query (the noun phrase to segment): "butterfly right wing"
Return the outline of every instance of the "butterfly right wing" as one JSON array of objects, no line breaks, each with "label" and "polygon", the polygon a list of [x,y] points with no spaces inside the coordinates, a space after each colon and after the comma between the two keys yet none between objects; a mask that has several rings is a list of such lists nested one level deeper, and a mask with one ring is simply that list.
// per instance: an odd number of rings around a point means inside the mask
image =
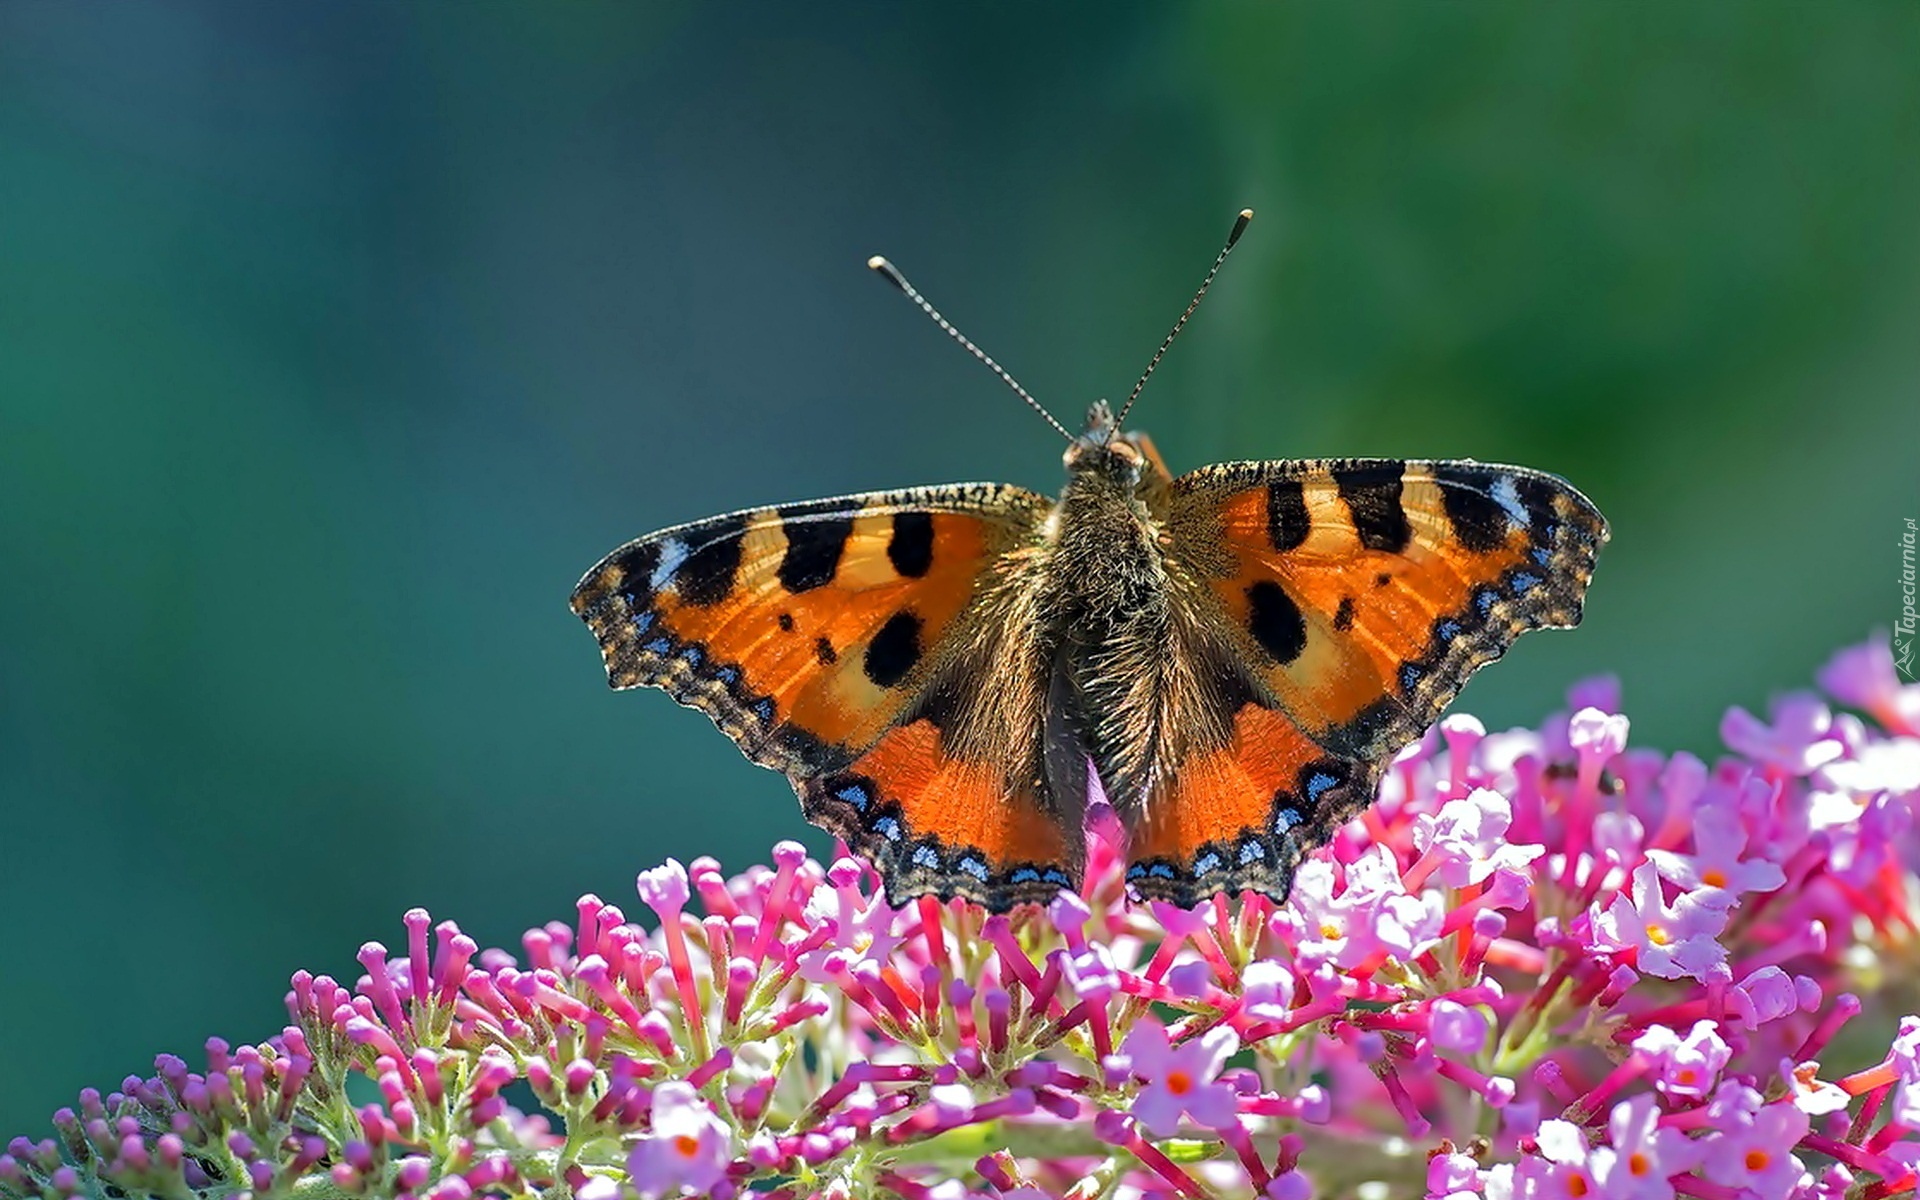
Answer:
[{"label": "butterfly right wing", "polygon": [[869,494],[739,512],[664,530],[622,546],[589,572],[574,593],[573,606],[599,639],[613,687],[655,686],[708,715],[753,760],[790,776],[808,818],[875,862],[895,900],[926,892],[965,896],[998,908],[1047,895],[1070,879],[1080,845],[1077,823],[1069,835],[1033,766],[1044,715],[1045,673],[1022,649],[1032,638],[1019,616],[1032,608],[1019,566],[1050,503],[1024,489],[976,483]]},{"label": "butterfly right wing", "polygon": [[[1188,704],[1188,727],[1222,731],[1190,747],[1136,830],[1134,881],[1145,893],[1186,902],[1214,893],[1250,888],[1284,897],[1295,862],[1371,801],[1381,764],[1437,718],[1475,669],[1497,658],[1528,629],[1575,625],[1607,526],[1591,502],[1564,481],[1543,472],[1467,461],[1331,460],[1225,464],[1175,479],[1170,517],[1175,554],[1185,569],[1188,655],[1210,662],[1212,685]],[[1202,641],[1200,630],[1227,630],[1229,642]]]}]

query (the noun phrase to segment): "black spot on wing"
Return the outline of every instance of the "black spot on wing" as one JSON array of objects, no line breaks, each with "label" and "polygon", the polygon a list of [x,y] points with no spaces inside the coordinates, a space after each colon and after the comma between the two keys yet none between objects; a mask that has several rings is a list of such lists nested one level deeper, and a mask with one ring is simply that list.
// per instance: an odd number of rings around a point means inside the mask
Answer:
[{"label": "black spot on wing", "polygon": [[825,637],[820,637],[816,639],[814,647],[817,660],[823,665],[830,665],[836,662],[838,657],[837,652],[829,639]]},{"label": "black spot on wing", "polygon": [[893,514],[892,530],[887,552],[894,569],[904,577],[918,578],[925,575],[932,565],[934,528],[931,515],[924,512],[904,511]]},{"label": "black spot on wing", "polygon": [[776,619],[779,627],[783,632],[793,632],[796,623],[794,618],[790,612],[781,612]]},{"label": "black spot on wing", "polygon": [[1351,596],[1342,597],[1338,605],[1332,622],[1333,628],[1337,631],[1344,632],[1350,630],[1353,624],[1356,609],[1354,601]]},{"label": "black spot on wing", "polygon": [[1550,540],[1557,527],[1555,498],[1569,489],[1564,483],[1545,476],[1527,474],[1516,476],[1515,491],[1529,517],[1530,527],[1536,539]]},{"label": "black spot on wing", "polygon": [[652,575],[659,565],[660,547],[658,543],[649,541],[641,544],[622,557],[619,564],[622,571],[621,591],[628,597],[632,607],[645,608],[652,602]]},{"label": "black spot on wing", "polygon": [[864,654],[863,668],[867,676],[877,687],[892,687],[902,681],[918,663],[921,653],[920,641],[921,621],[915,614],[904,610],[894,614],[880,629],[869,643]]},{"label": "black spot on wing", "polygon": [[778,580],[788,592],[799,593],[823,586],[832,581],[854,524],[852,517],[847,515],[807,516],[790,508],[779,509],[787,547],[778,570]]},{"label": "black spot on wing", "polygon": [[691,536],[699,538],[700,544],[691,550],[672,576],[673,585],[680,598],[688,604],[705,607],[719,603],[731,592],[741,559],[741,543],[746,527],[746,514],[735,514],[713,520]]},{"label": "black spot on wing", "polygon": [[1411,532],[1401,502],[1403,463],[1389,460],[1352,467],[1332,469],[1331,474],[1341,497],[1346,504],[1360,542],[1369,549],[1398,553],[1404,550],[1411,538]]},{"label": "black spot on wing", "polygon": [[1497,477],[1490,471],[1441,465],[1433,470],[1440,489],[1444,510],[1458,540],[1470,551],[1484,553],[1504,546],[1510,530],[1510,521],[1507,513],[1491,494]]},{"label": "black spot on wing", "polygon": [[1270,580],[1260,580],[1247,589],[1249,605],[1249,632],[1272,659],[1281,666],[1290,663],[1302,653],[1306,644],[1306,625],[1298,606],[1280,585]]},{"label": "black spot on wing", "polygon": [[1301,481],[1296,478],[1275,479],[1268,484],[1268,531],[1269,539],[1275,550],[1283,552],[1295,549],[1305,541],[1310,532],[1310,523]]}]

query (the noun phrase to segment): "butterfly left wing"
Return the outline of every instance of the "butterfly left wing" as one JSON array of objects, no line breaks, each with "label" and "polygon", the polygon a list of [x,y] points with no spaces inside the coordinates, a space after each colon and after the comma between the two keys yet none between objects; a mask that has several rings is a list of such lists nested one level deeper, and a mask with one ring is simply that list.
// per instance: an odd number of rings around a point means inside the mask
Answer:
[{"label": "butterfly left wing", "polygon": [[869,494],[733,513],[661,531],[622,546],[587,573],[571,603],[599,640],[612,687],[656,686],[707,715],[754,761],[788,774],[810,819],[877,863],[895,900],[924,892],[966,896],[1000,908],[1053,891],[1068,879],[1078,855],[1078,828],[1067,838],[1031,762],[1041,718],[1045,681],[1006,645],[1022,593],[1008,574],[1032,540],[1049,502],[1018,487],[973,484]]},{"label": "butterfly left wing", "polygon": [[[1188,639],[1212,660],[1214,712],[1194,727],[1224,731],[1187,749],[1139,817],[1131,878],[1145,893],[1187,902],[1217,892],[1250,888],[1284,896],[1296,861],[1372,800],[1381,763],[1434,722],[1470,676],[1530,629],[1576,625],[1606,524],[1593,504],[1562,480],[1539,471],[1461,461],[1333,460],[1232,464],[1198,470],[1174,481],[1168,521],[1174,558],[1186,579]],[[1224,645],[1201,636],[1216,626],[1231,631]]]}]

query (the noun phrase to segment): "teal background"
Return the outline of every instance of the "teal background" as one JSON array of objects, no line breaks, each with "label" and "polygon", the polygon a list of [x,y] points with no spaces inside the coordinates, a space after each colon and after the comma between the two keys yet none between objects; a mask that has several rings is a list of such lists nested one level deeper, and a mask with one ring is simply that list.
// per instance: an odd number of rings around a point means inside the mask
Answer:
[{"label": "teal background", "polygon": [[1893,619],[1899,521],[1915,514],[1920,368],[1920,12],[1903,5],[1223,5],[1168,7],[757,5],[119,5],[18,0],[0,7],[0,807],[0,1135],[41,1130],[50,1109],[215,1034],[255,1041],[280,1027],[285,977],[299,966],[351,976],[361,940],[400,941],[400,912],[417,903],[500,945],[592,890],[630,903],[632,874],[669,854],[745,864],[805,829],[786,786],[661,694],[609,694],[591,640],[565,607],[574,580],[607,549],[648,529],[750,504],[964,478],[1057,487],[1059,440],[861,266],[882,251],[1070,424],[1095,396],[1123,396],[1243,205],[1260,216],[1137,412],[1176,469],[1232,458],[1366,454],[1482,457],[1562,472],[1614,522],[1582,631],[1531,637],[1462,699],[1491,723],[1537,720],[1579,676],[1617,671],[1641,742],[1711,751],[1720,710],[1802,682],[1833,648]]}]

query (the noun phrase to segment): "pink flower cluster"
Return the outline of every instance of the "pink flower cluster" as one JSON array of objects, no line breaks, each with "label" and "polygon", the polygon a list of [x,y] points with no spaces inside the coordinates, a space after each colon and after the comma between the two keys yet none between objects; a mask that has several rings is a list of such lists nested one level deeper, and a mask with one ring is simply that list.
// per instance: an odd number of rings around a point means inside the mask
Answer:
[{"label": "pink flower cluster", "polygon": [[700,1195],[963,1197],[1260,1196],[1736,1198],[1866,1200],[1913,1194],[1920,1174],[1920,1021],[1886,996],[1912,977],[1920,861],[1911,808],[1920,791],[1920,688],[1899,685],[1883,640],[1839,654],[1820,677],[1826,692],[1877,727],[1810,694],[1783,697],[1765,720],[1734,708],[1722,729],[1731,753],[1715,763],[1632,748],[1611,685],[1585,684],[1544,728],[1492,734],[1456,715],[1393,763],[1377,803],[1302,867],[1290,902],[1221,898],[1190,911],[1129,900],[1113,815],[1096,814],[1086,891],[1010,917],[928,899],[895,908],[859,862],[816,863],[792,842],[775,847],[772,865],[729,878],[710,859],[647,870],[636,887],[651,928],[589,895],[571,919],[528,931],[517,955],[479,948],[452,924],[410,911],[402,954],[368,943],[357,982],[297,974],[283,1032],[256,1047],[210,1042],[202,1070],[162,1055],[154,1073],[55,1114],[56,1138],[14,1140],[0,1158],[0,1198],[345,1194],[425,1200],[572,1192],[583,1200]]}]

